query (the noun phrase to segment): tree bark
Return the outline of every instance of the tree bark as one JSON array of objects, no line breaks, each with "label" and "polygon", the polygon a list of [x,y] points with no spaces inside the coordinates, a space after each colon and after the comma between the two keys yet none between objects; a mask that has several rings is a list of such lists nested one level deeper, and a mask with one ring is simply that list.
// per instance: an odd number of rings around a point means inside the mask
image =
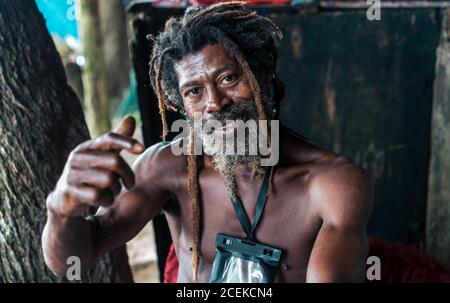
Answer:
[{"label": "tree bark", "polygon": [[[76,145],[89,138],[80,103],[72,89],[68,86],[62,63],[45,26],[44,20],[33,0],[14,1],[0,0],[0,178],[0,282],[47,282],[64,281],[51,273],[44,264],[40,240],[46,217],[45,201],[46,197],[55,185],[70,152]],[[84,277],[84,281],[95,282],[105,282],[132,281],[131,274],[123,247],[115,252],[106,256]]]},{"label": "tree bark", "polygon": [[103,48],[103,43],[101,33],[99,5],[98,1],[94,0],[78,0],[80,21],[79,19],[80,34],[82,42],[83,53],[85,57],[85,62],[83,74],[84,102],[86,109],[87,117],[92,136],[96,137],[110,130],[111,126],[109,111],[108,97],[107,76],[105,66]]}]

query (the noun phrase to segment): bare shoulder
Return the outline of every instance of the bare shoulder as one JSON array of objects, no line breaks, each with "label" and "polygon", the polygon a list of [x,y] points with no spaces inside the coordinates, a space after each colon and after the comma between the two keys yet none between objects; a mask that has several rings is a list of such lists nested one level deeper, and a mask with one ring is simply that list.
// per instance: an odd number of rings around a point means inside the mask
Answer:
[{"label": "bare shoulder", "polygon": [[360,226],[364,225],[370,214],[372,205],[372,196],[371,183],[367,172],[361,167],[352,162],[350,158],[321,148],[309,142],[303,137],[299,136],[292,131],[284,132],[283,156],[281,162],[281,166],[288,167],[291,175],[300,177],[298,182],[305,182],[307,187],[306,192],[315,214],[322,221],[335,225],[355,224]]},{"label": "bare shoulder", "polygon": [[136,184],[145,184],[151,181],[153,185],[155,183],[165,188],[171,188],[173,180],[177,179],[180,175],[185,173],[186,165],[186,157],[183,155],[176,155],[173,151],[172,147],[181,143],[178,140],[170,142],[161,142],[153,145],[146,149],[144,153],[136,160],[133,166],[133,171],[135,172],[136,180]]},{"label": "bare shoulder", "polygon": [[313,174],[312,179],[312,185],[317,185],[322,186],[327,185],[331,187],[334,185],[339,187],[344,184],[353,185],[368,185],[369,180],[367,172],[361,167],[357,165],[348,157],[344,155],[338,155],[329,153],[318,162],[317,169]]},{"label": "bare shoulder", "polygon": [[333,225],[358,225],[365,224],[370,215],[372,204],[372,196],[371,183],[367,172],[361,167],[352,162],[347,156],[339,155],[330,155],[320,162],[317,168],[311,176],[309,187],[309,195],[312,202],[323,220]]}]

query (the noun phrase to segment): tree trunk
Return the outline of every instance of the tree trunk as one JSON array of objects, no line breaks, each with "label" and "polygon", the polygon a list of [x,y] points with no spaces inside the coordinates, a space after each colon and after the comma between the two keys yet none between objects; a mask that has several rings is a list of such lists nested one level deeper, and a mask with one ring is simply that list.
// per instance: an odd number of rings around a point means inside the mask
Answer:
[{"label": "tree trunk", "polygon": [[122,0],[99,0],[101,33],[103,41],[103,50],[107,81],[107,85],[109,101],[110,117],[112,117],[119,106],[130,84],[129,77],[129,68],[130,68],[128,47],[127,24],[125,10]]},{"label": "tree trunk", "polygon": [[101,33],[99,9],[98,1],[94,0],[78,0],[80,21],[79,19],[80,32],[82,43],[83,53],[85,57],[85,62],[83,74],[84,102],[86,109],[88,121],[92,136],[96,137],[110,130],[111,126],[109,111],[109,106],[107,82],[107,78],[104,59],[103,44]]},{"label": "tree trunk", "polygon": [[[61,61],[45,26],[44,21],[33,0],[21,1],[0,0],[0,178],[0,282],[46,282],[63,281],[51,273],[44,264],[40,240],[46,217],[45,201],[46,197],[55,185],[70,151],[78,144],[89,137],[80,103],[72,89],[68,86]],[[132,281],[131,272],[127,263],[126,254],[123,247],[115,252],[104,257],[90,273],[85,277],[85,281],[98,282],[121,281]]]}]

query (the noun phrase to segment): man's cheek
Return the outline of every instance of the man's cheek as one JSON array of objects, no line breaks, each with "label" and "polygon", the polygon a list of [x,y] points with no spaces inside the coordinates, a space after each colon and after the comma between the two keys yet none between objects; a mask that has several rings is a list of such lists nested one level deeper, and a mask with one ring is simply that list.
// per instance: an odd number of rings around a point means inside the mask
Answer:
[{"label": "man's cheek", "polygon": [[185,109],[188,116],[192,121],[197,114],[203,114],[204,110],[204,107],[199,104],[186,104],[185,102]]},{"label": "man's cheek", "polygon": [[232,98],[235,100],[247,100],[252,99],[254,98],[252,89],[251,88],[250,83],[246,80],[242,80],[235,86],[233,90],[233,94]]}]

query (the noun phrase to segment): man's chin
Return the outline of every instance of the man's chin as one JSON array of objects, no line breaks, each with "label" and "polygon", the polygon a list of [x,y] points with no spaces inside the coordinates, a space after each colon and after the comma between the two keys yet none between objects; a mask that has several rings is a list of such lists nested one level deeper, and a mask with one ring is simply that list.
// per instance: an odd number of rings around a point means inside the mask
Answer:
[{"label": "man's chin", "polygon": [[257,155],[250,155],[252,156],[244,155],[214,155],[211,156],[214,166],[217,171],[223,175],[234,175],[236,168],[242,168],[251,170],[253,174],[260,174],[264,172],[261,166],[261,157]]}]

